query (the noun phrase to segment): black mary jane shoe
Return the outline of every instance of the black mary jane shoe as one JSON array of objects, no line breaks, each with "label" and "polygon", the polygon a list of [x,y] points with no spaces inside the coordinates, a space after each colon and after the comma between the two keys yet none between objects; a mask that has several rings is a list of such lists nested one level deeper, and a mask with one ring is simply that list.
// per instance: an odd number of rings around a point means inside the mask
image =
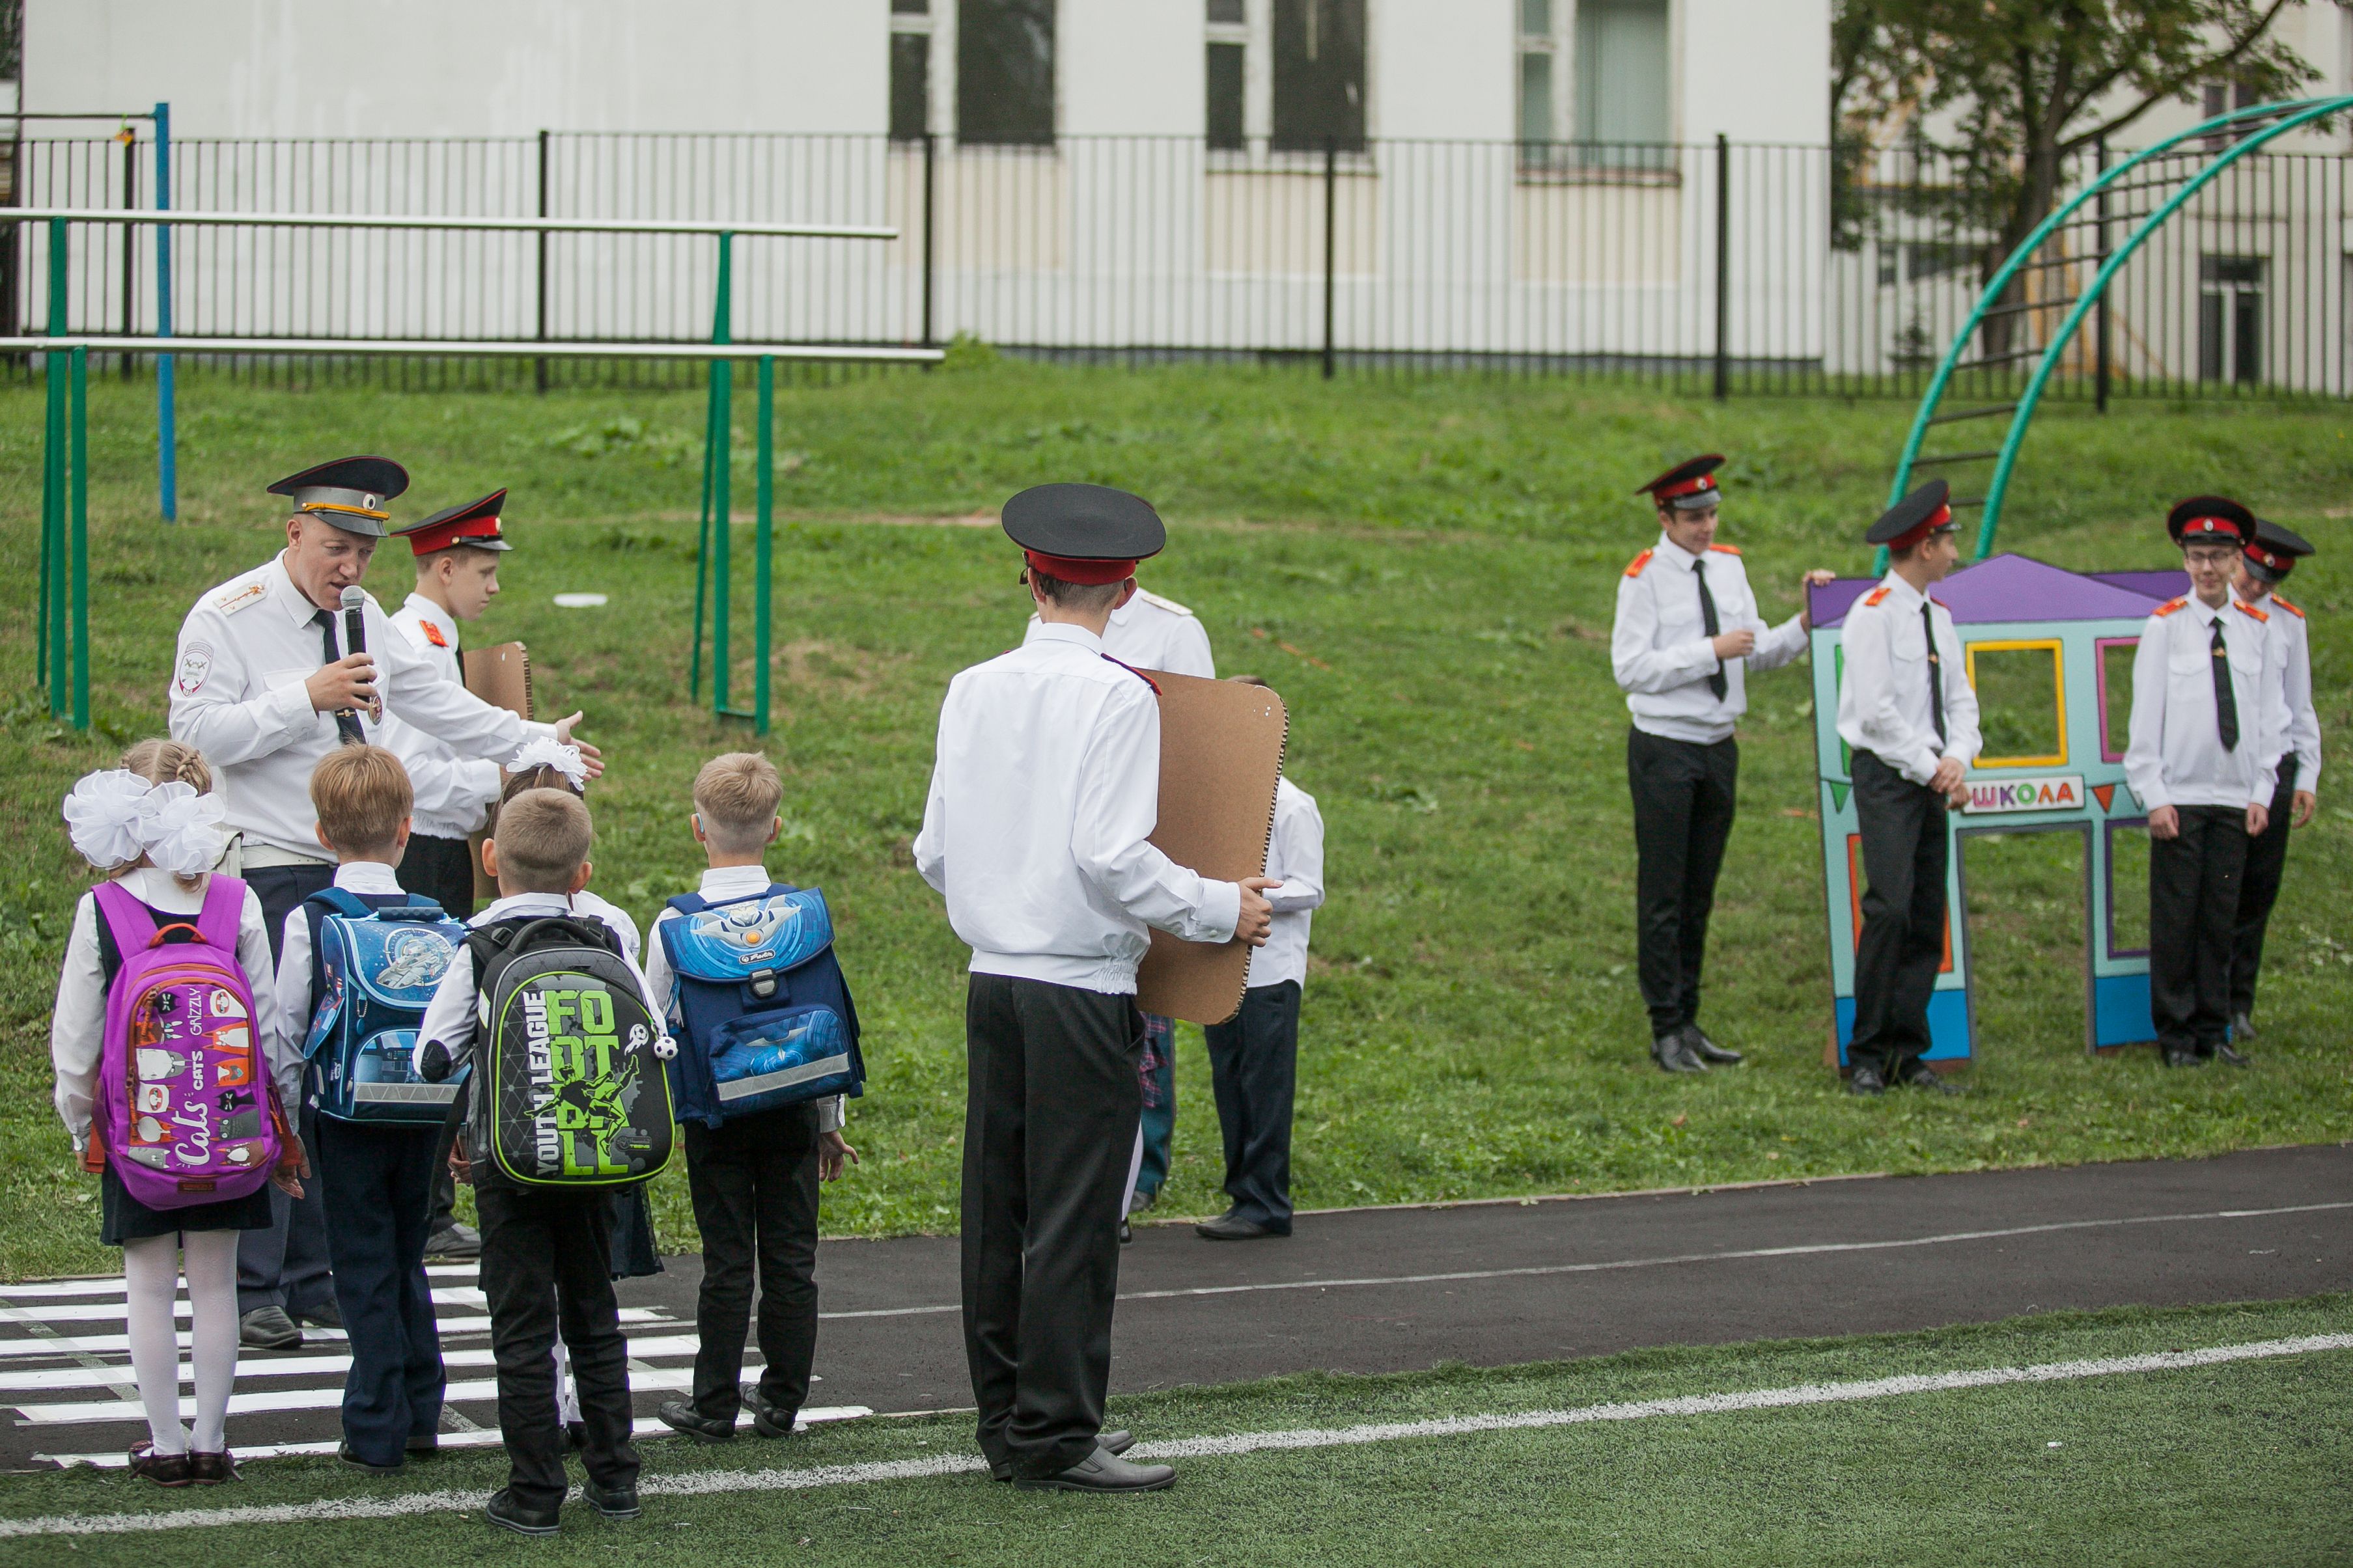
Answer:
[{"label": "black mary jane shoe", "polygon": [[129,1469],[131,1474],[166,1488],[176,1489],[192,1485],[192,1468],[189,1456],[185,1453],[175,1455],[157,1455],[151,1441],[141,1441],[129,1451]]}]

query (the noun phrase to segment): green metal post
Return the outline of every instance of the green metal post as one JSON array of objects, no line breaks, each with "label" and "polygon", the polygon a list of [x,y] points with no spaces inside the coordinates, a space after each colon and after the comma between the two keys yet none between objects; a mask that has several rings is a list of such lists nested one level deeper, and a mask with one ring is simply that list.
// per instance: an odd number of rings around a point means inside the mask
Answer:
[{"label": "green metal post", "polygon": [[[50,716],[62,716],[67,707],[66,517],[69,504],[69,455],[68,415],[69,360],[54,352],[46,356],[47,396],[40,673],[47,682]],[[47,332],[53,339],[67,336],[68,239],[66,220],[50,220]]]},{"label": "green metal post", "polygon": [[773,356],[762,356],[758,363],[757,385],[758,415],[755,546],[755,655],[754,721],[755,735],[766,736],[770,723],[771,690],[772,532],[774,475],[775,364]]},{"label": "green metal post", "polygon": [[[702,658],[704,613],[709,586],[712,544],[712,519],[717,471],[714,468],[723,441],[726,439],[720,424],[721,386],[728,373],[723,362],[713,362],[707,395],[702,498],[700,503],[695,605],[690,681],[690,700],[699,700]],[[712,340],[714,345],[730,342],[732,290],[732,235],[722,232],[719,238]],[[714,689],[723,689],[715,677]]]},{"label": "green metal post", "polygon": [[69,555],[71,636],[71,724],[76,731],[87,731],[90,725],[87,511],[87,349],[78,346],[71,351],[71,470]]}]

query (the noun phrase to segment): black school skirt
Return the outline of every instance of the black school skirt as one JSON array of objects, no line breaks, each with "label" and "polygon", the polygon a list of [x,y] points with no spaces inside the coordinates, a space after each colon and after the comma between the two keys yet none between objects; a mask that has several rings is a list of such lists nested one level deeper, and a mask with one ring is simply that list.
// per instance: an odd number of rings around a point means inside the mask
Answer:
[{"label": "black school skirt", "polygon": [[111,1162],[101,1173],[101,1246],[121,1247],[127,1241],[185,1232],[267,1229],[273,1224],[269,1182],[244,1197],[166,1210],[152,1209],[128,1193]]}]

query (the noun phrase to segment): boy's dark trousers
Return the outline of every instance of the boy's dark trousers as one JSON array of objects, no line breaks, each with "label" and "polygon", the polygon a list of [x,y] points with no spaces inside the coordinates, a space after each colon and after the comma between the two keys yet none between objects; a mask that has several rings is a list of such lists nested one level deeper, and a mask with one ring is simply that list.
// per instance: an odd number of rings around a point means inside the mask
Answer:
[{"label": "boy's dark trousers", "polygon": [[2232,958],[2240,905],[2240,885],[2249,846],[2243,806],[2178,806],[2179,833],[2173,839],[2150,839],[2150,978],[2152,1010],[2161,1048],[2209,1055],[2227,1038]]},{"label": "boy's dark trousers", "polygon": [[641,1463],[630,1439],[634,1421],[624,1340],[609,1271],[611,1205],[603,1191],[532,1192],[478,1178],[477,1200],[482,1240],[480,1281],[488,1301],[497,1372],[501,1433],[511,1461],[509,1490],[515,1503],[531,1510],[554,1510],[568,1491],[565,1436],[557,1415],[553,1349],[560,1321],[587,1438],[583,1458],[590,1478],[606,1489],[635,1486]]},{"label": "boy's dark trousers", "polygon": [[2268,921],[2283,879],[2300,763],[2293,753],[2284,756],[2278,766],[2278,780],[2265,832],[2248,842],[2238,904],[2231,982],[2231,1016],[2252,1016]]},{"label": "boy's dark trousers", "polygon": [[1854,963],[1855,1015],[1849,1051],[1850,1064],[1873,1063],[1890,1082],[1931,1046],[1928,1006],[1944,960],[1950,841],[1946,799],[1926,786],[1915,784],[1869,752],[1856,751],[1852,765],[1861,850],[1869,883],[1860,903],[1863,921]]},{"label": "boy's dark trousers", "polygon": [[1708,744],[1682,741],[1629,729],[1628,767],[1638,859],[1638,980],[1655,1038],[1696,1023],[1706,937],[1715,891],[1736,814],[1739,753],[1736,739]]},{"label": "boy's dark trousers", "polygon": [[698,1347],[691,1403],[696,1414],[732,1423],[742,1404],[739,1386],[756,1274],[759,1291],[758,1340],[765,1363],[759,1381],[760,1393],[781,1415],[797,1412],[807,1397],[818,1321],[818,1293],[814,1273],[818,1235],[819,1187],[817,1106],[801,1103],[730,1120],[715,1130],[697,1121],[681,1124],[690,1192],[702,1242],[704,1271],[698,1300]]},{"label": "boy's dark trousers", "polygon": [[342,1408],[343,1436],[355,1458],[372,1465],[398,1465],[409,1439],[434,1436],[439,1426],[446,1374],[423,1259],[440,1130],[432,1126],[399,1127],[345,1122],[318,1116],[312,1163],[336,1290],[352,1356]]},{"label": "boy's dark trousers", "polygon": [[1293,1217],[1289,1174],[1301,986],[1295,980],[1249,988],[1234,1019],[1205,1028],[1225,1156],[1225,1189],[1238,1215],[1281,1234],[1290,1234]]}]

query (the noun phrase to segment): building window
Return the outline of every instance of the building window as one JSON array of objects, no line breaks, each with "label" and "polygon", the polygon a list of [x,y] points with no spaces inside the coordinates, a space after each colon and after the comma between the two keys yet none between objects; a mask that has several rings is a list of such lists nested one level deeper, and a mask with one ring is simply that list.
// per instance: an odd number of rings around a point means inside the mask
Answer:
[{"label": "building window", "polygon": [[2203,381],[2256,384],[2263,379],[2264,298],[2267,261],[2260,257],[2208,254],[2200,258],[2200,377]]},{"label": "building window", "polygon": [[889,89],[889,134],[893,141],[922,141],[931,129],[930,84],[932,26],[928,0],[892,0]]},{"label": "building window", "polygon": [[1272,0],[1272,145],[1280,150],[1319,151],[1332,145],[1345,151],[1361,151],[1366,143],[1366,0]]},{"label": "building window", "polygon": [[1052,145],[1055,135],[1055,0],[961,0],[957,16],[956,60],[956,118],[959,141],[974,143]]},{"label": "building window", "polygon": [[1207,0],[1208,28],[1205,121],[1207,145],[1214,150],[1239,151],[1246,148],[1246,74],[1248,20],[1245,0]]},{"label": "building window", "polygon": [[1612,166],[1666,166],[1663,144],[1671,141],[1668,0],[1578,0],[1576,22],[1577,89],[1577,141],[1588,144],[1587,160]]},{"label": "building window", "polygon": [[1561,138],[1560,51],[1553,0],[1518,0],[1518,30],[1517,137],[1522,168],[1541,169],[1555,167]]},{"label": "building window", "polygon": [[[2253,107],[2261,100],[2250,86],[2244,82],[2226,81],[2207,82],[2203,89],[2203,118],[2211,120],[2231,112]],[[2218,151],[2235,140],[2243,138],[2253,128],[2253,122],[2247,122],[2226,132],[2210,133],[2201,140],[2206,151]]]}]

